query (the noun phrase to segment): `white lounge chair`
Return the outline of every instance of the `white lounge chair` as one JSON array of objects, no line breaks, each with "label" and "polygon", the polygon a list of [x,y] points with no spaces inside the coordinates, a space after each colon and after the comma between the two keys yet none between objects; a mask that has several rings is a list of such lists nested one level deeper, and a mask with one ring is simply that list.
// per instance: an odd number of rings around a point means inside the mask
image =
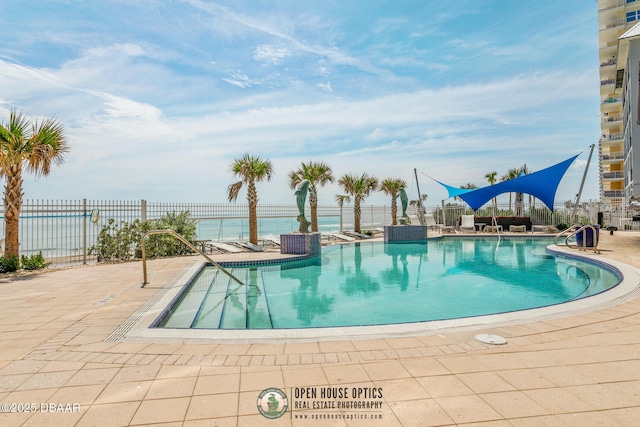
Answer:
[{"label": "white lounge chair", "polygon": [[462,215],[461,218],[460,231],[462,232],[475,233],[476,231],[475,224],[474,215]]},{"label": "white lounge chair", "polygon": [[371,237],[370,235],[353,231],[344,231],[343,233],[354,238],[359,239],[370,239]]},{"label": "white lounge chair", "polygon": [[337,233],[332,233],[331,236],[338,239],[345,241],[352,242],[358,239],[348,236],[343,234]]},{"label": "white lounge chair", "polygon": [[433,215],[434,214],[428,214],[426,215],[425,216],[426,224],[424,225],[427,225],[429,229],[434,230],[441,230],[444,225],[445,224],[440,224],[436,223],[436,221]]},{"label": "white lounge chair", "polygon": [[234,242],[234,244],[243,248],[256,252],[262,252],[264,251],[264,247],[259,245],[254,244],[250,242]]},{"label": "white lounge chair", "polygon": [[224,252],[231,253],[237,253],[244,252],[243,249],[233,245],[224,243],[212,242],[211,245],[213,247]]}]

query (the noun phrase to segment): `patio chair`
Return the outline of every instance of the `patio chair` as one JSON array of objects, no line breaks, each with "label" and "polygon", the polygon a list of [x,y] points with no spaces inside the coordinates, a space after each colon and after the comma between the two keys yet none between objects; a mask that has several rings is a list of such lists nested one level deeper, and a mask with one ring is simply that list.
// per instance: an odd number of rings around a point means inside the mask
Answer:
[{"label": "patio chair", "polygon": [[354,238],[359,239],[370,239],[371,237],[370,235],[353,231],[343,231],[343,233]]},{"label": "patio chair", "polygon": [[226,253],[237,253],[244,252],[244,250],[238,247],[231,244],[223,243],[213,242],[212,241],[211,246],[216,249]]},{"label": "patio chair", "polygon": [[254,244],[250,242],[234,242],[233,244],[242,248],[244,248],[254,252],[262,252],[264,251],[264,247],[259,245]]},{"label": "patio chair", "polygon": [[438,224],[434,218],[433,213],[425,215],[426,224],[430,230],[441,230],[444,225],[445,224]]},{"label": "patio chair", "polygon": [[344,234],[338,233],[332,233],[330,236],[343,241],[352,242],[356,240],[356,238],[348,236]]},{"label": "patio chair", "polygon": [[461,217],[460,232],[462,232],[475,233],[476,231],[474,216],[475,215],[462,215]]}]

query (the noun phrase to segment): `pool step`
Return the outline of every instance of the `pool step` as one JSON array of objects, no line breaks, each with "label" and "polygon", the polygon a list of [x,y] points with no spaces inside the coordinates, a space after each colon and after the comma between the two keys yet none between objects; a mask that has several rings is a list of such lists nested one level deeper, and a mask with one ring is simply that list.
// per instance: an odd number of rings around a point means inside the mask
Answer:
[{"label": "pool step", "polygon": [[238,284],[225,274],[218,272],[213,279],[205,297],[202,302],[197,313],[192,320],[191,328],[217,329],[220,323],[220,321],[226,301],[225,297],[228,295],[230,288],[240,288],[244,286]]},{"label": "pool step", "polygon": [[177,306],[174,313],[171,315],[163,326],[169,328],[191,328],[194,320],[197,316],[206,297],[217,277],[219,272],[217,269],[205,269],[200,273],[191,286],[188,292],[185,293],[182,299]]},{"label": "pool step", "polygon": [[273,328],[272,327],[264,291],[264,284],[262,273],[257,269],[246,269],[245,277],[239,278],[247,285],[239,287],[231,285],[229,288],[220,323],[219,329]]}]

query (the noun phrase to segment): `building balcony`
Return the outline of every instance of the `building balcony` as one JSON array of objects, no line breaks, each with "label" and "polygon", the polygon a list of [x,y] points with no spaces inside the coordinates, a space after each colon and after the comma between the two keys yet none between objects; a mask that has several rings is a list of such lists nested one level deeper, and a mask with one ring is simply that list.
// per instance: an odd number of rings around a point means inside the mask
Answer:
[{"label": "building balcony", "polygon": [[621,97],[608,97],[600,102],[602,103],[600,104],[612,104],[621,103],[622,99]]},{"label": "building balcony", "polygon": [[599,29],[599,31],[604,31],[626,25],[626,19],[624,18],[619,18],[610,21],[604,22],[600,22]]},{"label": "building balcony", "polygon": [[613,180],[620,180],[624,179],[624,172],[620,171],[615,171],[617,172],[606,172],[601,174],[603,180],[608,180],[606,181]]},{"label": "building balcony", "polygon": [[610,79],[601,80],[601,86],[611,85],[615,84],[615,78],[608,78]]},{"label": "building balcony", "polygon": [[612,0],[608,1],[602,2],[599,4],[598,13],[603,12],[619,8],[624,6],[626,0]]},{"label": "building balcony", "polygon": [[618,114],[612,114],[604,113],[601,118],[601,123],[604,124],[611,124],[622,121],[622,115]]},{"label": "building balcony", "polygon": [[602,161],[619,161],[624,160],[624,152],[620,151],[618,152],[612,152],[605,154],[600,155]]},{"label": "building balcony", "polygon": [[613,48],[617,48],[618,43],[617,38],[615,40],[601,43],[599,45],[599,50],[601,50]]},{"label": "building balcony", "polygon": [[606,198],[619,198],[624,196],[624,192],[621,190],[610,190],[606,191],[603,191],[603,196]]},{"label": "building balcony", "polygon": [[613,59],[609,59],[611,60],[601,62],[600,65],[601,69],[603,67],[613,66],[617,64],[617,63],[616,59],[611,58]]},{"label": "building balcony", "polygon": [[611,134],[606,134],[601,137],[603,138],[600,138],[600,142],[603,143],[618,143],[622,141],[623,139],[624,134],[622,133],[615,133]]}]

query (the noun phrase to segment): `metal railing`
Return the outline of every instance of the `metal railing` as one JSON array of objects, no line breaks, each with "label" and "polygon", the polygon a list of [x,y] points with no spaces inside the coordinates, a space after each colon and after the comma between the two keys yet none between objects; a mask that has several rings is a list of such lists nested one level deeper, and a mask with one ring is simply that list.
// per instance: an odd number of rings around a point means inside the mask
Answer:
[{"label": "metal railing", "polygon": [[[594,253],[599,254],[601,252],[597,249],[598,241],[598,233],[596,229],[593,225],[584,225],[576,224],[562,231],[555,236],[554,243],[558,246],[562,246],[557,242],[563,237],[565,237],[564,241],[564,245],[572,249],[576,249],[586,251],[588,247],[593,249]],[[582,232],[582,246],[576,245],[574,246],[569,243],[569,239],[580,234]],[[592,234],[593,245],[591,246],[586,245],[588,241],[587,236],[587,230],[591,230]]]},{"label": "metal railing", "polygon": [[232,279],[241,285],[245,284],[237,278],[223,267],[209,257],[203,252],[199,250],[181,235],[173,230],[167,229],[163,230],[152,230],[144,234],[141,240],[141,248],[143,271],[143,282],[141,287],[144,287],[147,283],[148,285],[145,246],[145,241],[148,236],[160,234],[168,234],[173,236],[179,240],[193,251],[201,255],[210,263],[219,269]]},{"label": "metal railing", "polygon": [[[227,241],[242,241],[248,239],[248,207],[242,204],[220,203],[170,203],[138,201],[54,200],[27,200],[23,201],[19,226],[20,254],[29,256],[41,252],[48,262],[58,265],[86,264],[97,262],[97,255],[91,248],[97,245],[100,233],[110,224],[158,219],[167,214],[188,211],[197,224],[196,232],[198,240]],[[437,223],[455,227],[458,217],[464,214],[474,214],[478,216],[528,216],[533,225],[547,225],[572,224],[570,203],[557,203],[552,212],[539,201],[525,196],[520,203],[498,203],[494,211],[492,204],[488,203],[475,212],[462,202],[451,199],[439,204],[425,205],[426,212],[432,214]],[[280,234],[289,233],[298,229],[299,225],[296,220],[298,210],[296,205],[259,204],[258,209],[258,229],[260,237],[277,238]],[[352,205],[344,205],[342,211],[338,205],[322,205],[318,208],[320,232],[325,233],[339,232],[341,225],[346,230],[354,229],[354,214]],[[622,197],[617,204],[597,205],[586,203],[580,205],[578,222],[596,223],[596,211],[605,211],[605,222],[617,226],[621,218],[628,218],[633,214],[626,210],[627,204]],[[391,210],[389,206],[364,205],[362,209],[361,226],[362,230],[370,230],[391,224]],[[4,222],[0,205],[0,239],[4,237]],[[605,191],[605,197],[611,193]]]}]

